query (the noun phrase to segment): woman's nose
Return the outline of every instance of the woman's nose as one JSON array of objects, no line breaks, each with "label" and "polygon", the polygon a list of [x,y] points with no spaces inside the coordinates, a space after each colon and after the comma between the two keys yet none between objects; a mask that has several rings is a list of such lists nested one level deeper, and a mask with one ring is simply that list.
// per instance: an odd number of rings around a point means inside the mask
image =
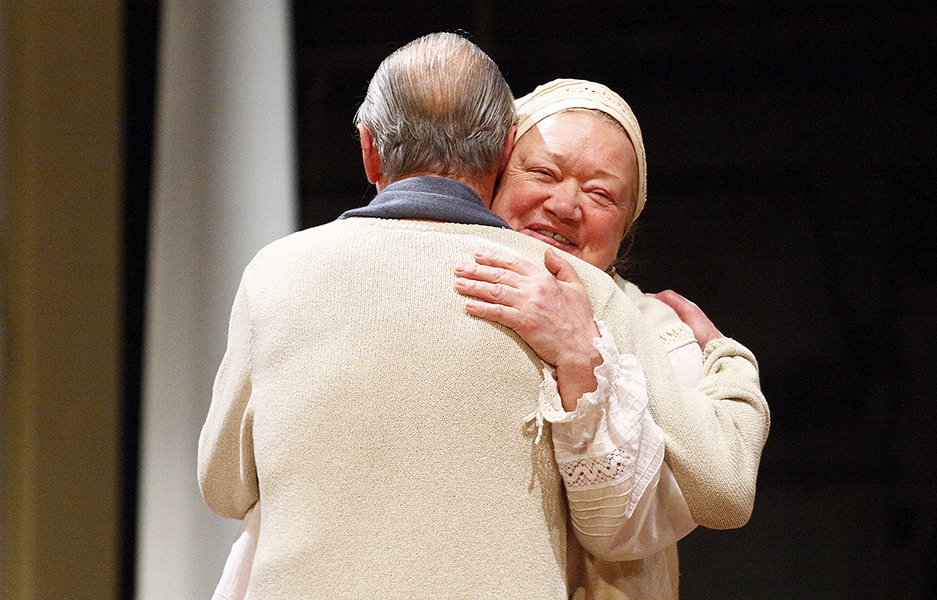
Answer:
[{"label": "woman's nose", "polygon": [[543,204],[545,210],[555,215],[558,219],[566,221],[571,220],[578,220],[581,215],[577,191],[567,186],[557,186]]}]

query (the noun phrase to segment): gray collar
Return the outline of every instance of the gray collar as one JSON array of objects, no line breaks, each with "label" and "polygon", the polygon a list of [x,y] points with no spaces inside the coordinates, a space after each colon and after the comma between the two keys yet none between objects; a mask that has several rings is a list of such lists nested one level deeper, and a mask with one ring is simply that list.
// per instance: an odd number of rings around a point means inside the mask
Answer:
[{"label": "gray collar", "polygon": [[384,189],[366,206],[346,211],[337,218],[342,219],[353,217],[372,217],[392,219],[420,219],[467,224],[475,224],[503,228],[510,228],[506,222],[486,208],[480,197],[468,186],[458,181],[436,176],[421,176],[403,179],[393,183]]}]

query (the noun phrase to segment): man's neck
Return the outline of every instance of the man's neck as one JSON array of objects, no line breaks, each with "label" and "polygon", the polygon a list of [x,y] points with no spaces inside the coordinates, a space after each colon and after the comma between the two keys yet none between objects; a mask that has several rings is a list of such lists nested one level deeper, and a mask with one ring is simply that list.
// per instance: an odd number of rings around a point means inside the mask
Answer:
[{"label": "man's neck", "polygon": [[409,174],[391,181],[383,179],[376,184],[377,190],[379,192],[392,183],[409,178],[423,176],[430,176],[441,177],[460,182],[472,189],[481,199],[487,208],[491,207],[495,184],[497,177],[493,175],[484,177],[468,178],[455,175],[441,175],[434,173],[424,172]]}]

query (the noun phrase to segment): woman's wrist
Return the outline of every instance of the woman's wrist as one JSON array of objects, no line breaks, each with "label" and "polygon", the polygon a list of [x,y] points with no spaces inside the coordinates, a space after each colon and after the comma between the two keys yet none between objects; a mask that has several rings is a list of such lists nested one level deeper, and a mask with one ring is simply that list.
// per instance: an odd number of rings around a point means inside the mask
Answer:
[{"label": "woman's wrist", "polygon": [[597,387],[597,382],[594,372],[595,367],[601,364],[603,359],[598,350],[590,343],[588,347],[569,354],[555,366],[557,388],[565,410],[570,412],[576,409],[578,399],[585,394],[595,391]]}]

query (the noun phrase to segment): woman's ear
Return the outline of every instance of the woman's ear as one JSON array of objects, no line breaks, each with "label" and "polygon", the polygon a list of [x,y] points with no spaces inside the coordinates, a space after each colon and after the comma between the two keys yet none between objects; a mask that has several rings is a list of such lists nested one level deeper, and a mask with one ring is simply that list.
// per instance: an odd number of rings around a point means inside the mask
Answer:
[{"label": "woman's ear", "polygon": [[383,178],[382,162],[378,151],[374,143],[374,139],[371,133],[363,123],[356,124],[359,134],[359,140],[361,148],[363,165],[365,170],[368,181],[372,184],[376,184]]}]

